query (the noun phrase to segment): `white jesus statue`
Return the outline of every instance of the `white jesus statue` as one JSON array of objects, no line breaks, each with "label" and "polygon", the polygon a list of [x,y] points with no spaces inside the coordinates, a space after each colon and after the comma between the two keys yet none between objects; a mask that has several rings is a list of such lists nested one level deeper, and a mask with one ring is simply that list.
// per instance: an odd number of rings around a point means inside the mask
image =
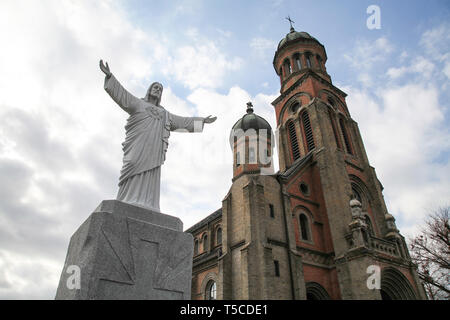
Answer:
[{"label": "white jesus statue", "polygon": [[170,131],[202,132],[204,124],[214,122],[217,117],[182,117],[171,113],[164,109],[160,104],[163,87],[160,83],[154,82],[147,91],[145,98],[139,99],[127,92],[110,71],[108,64],[100,60],[100,70],[106,74],[104,88],[114,101],[125,111],[130,115],[125,126],[126,132],[126,138],[122,144],[124,153],[123,164],[119,181],[119,188],[117,200],[147,208],[159,212],[161,166],[164,162]]}]

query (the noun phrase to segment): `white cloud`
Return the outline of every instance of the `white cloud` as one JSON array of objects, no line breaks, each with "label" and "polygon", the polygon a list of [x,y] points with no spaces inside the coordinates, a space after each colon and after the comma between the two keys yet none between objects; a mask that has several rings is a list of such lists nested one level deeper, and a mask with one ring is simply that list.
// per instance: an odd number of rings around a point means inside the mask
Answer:
[{"label": "white cloud", "polygon": [[357,41],[355,46],[351,52],[344,55],[344,58],[354,67],[360,70],[370,70],[376,63],[382,62],[386,60],[388,55],[394,51],[394,46],[390,43],[388,39],[384,37],[381,37],[376,40],[372,42],[365,40],[361,40]]},{"label": "white cloud", "polygon": [[[386,37],[381,37],[376,40],[371,42],[367,40],[357,40],[354,47],[350,52],[343,55],[344,58],[358,73],[357,77],[359,82],[365,87],[371,87],[374,85],[375,77],[380,73],[377,71],[373,71],[377,68],[383,68],[390,54],[394,51],[394,47]],[[402,70],[392,70],[390,74],[396,76]]]},{"label": "white cloud", "polygon": [[264,59],[266,59],[275,52],[277,43],[273,40],[261,37],[255,37],[257,38],[253,38],[250,42],[250,46],[258,56]]},{"label": "white cloud", "polygon": [[450,41],[450,23],[445,23],[424,32],[421,38],[420,43],[427,51],[429,55],[438,60],[448,58],[448,45]]},{"label": "white cloud", "polygon": [[243,60],[237,56],[228,61],[227,57],[213,41],[201,41],[194,46],[190,45],[177,48],[173,56],[169,56],[164,64],[164,73],[173,76],[175,80],[180,82],[185,86],[191,89],[200,87],[215,88],[220,86],[224,77],[227,72],[237,70],[243,65]]},{"label": "white cloud", "polygon": [[396,68],[397,67],[390,68],[388,69],[387,74],[390,78],[395,79],[399,78],[406,74],[408,71],[409,73],[409,68],[404,66]]},{"label": "white cloud", "polygon": [[[385,187],[384,194],[388,209],[394,215],[403,234],[409,236],[417,233],[425,215],[437,207],[449,205],[450,191],[450,160],[447,153],[450,148],[450,134],[447,117],[449,107],[446,97],[446,86],[440,81],[447,76],[448,50],[450,28],[447,23],[424,32],[419,42],[419,51],[402,51],[397,60],[391,55],[396,51],[387,39],[380,38],[371,49],[368,42],[358,42],[353,52],[347,55],[351,65],[358,68],[358,76],[363,85],[361,90],[354,86],[342,87],[348,94],[347,102],[353,117],[358,123],[371,165],[375,167],[380,180]],[[400,65],[388,68],[387,57],[392,61],[399,61]],[[389,81],[369,75],[381,73],[387,75]]]},{"label": "white cloud", "polygon": [[447,62],[444,67],[443,71],[445,75],[446,75],[449,80],[450,78],[450,62]]},{"label": "white cloud", "polygon": [[351,88],[343,88],[348,94],[347,101],[353,117],[358,123],[371,165],[375,167],[378,176],[385,188],[384,193],[389,211],[399,220],[401,231],[409,235],[418,230],[423,218],[430,208],[438,204],[444,205],[449,198],[450,183],[447,179],[450,175],[450,162],[448,158],[441,159],[441,152],[450,149],[450,132],[444,121],[444,106],[439,103],[439,93],[437,88],[423,84],[407,84],[402,86],[392,88],[386,87],[378,88],[374,97],[364,91]]},{"label": "white cloud", "polygon": [[430,79],[435,71],[435,65],[431,61],[427,59],[422,56],[419,56],[414,58],[409,66],[402,66],[398,68],[391,68],[387,71],[387,75],[392,79],[396,79],[401,77],[409,73],[409,74],[414,73],[419,74],[420,77],[424,79]]},{"label": "white cloud", "polygon": [[[7,299],[53,299],[55,295],[54,284],[59,282],[59,274],[62,270],[62,266],[49,260],[35,257],[29,258],[23,255],[14,253],[10,251],[0,250],[0,299],[4,300]],[[13,291],[14,295],[10,295]]]},{"label": "white cloud", "polygon": [[450,54],[449,50],[450,42],[450,23],[445,23],[424,32],[421,38],[420,42],[421,46],[425,49],[428,58],[435,60],[435,62],[440,64],[448,80],[450,80]]}]

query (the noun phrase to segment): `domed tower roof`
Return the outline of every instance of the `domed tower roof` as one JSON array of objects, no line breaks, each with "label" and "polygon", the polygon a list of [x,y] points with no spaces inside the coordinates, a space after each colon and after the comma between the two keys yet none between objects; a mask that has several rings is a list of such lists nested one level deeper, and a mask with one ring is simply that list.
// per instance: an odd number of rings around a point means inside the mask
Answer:
[{"label": "domed tower roof", "polygon": [[267,133],[269,140],[272,132],[272,129],[269,123],[263,118],[254,113],[253,106],[251,102],[247,102],[247,113],[234,124],[231,131],[230,136],[230,145],[233,146],[234,142],[233,138],[239,134],[239,133],[243,134],[250,129],[254,129],[257,134],[261,129],[265,129]]},{"label": "domed tower roof", "polygon": [[273,65],[276,72],[278,69],[276,63],[278,57],[284,57],[286,54],[284,49],[292,44],[297,44],[299,49],[303,47],[307,48],[311,48],[311,45],[318,47],[320,51],[312,50],[320,54],[325,62],[327,59],[325,48],[316,38],[312,36],[308,33],[303,31],[300,32],[296,31],[291,25],[290,31],[285,37],[281,39],[274,54]]},{"label": "domed tower roof", "polygon": [[320,45],[320,43],[316,38],[312,37],[309,33],[305,32],[300,32],[296,31],[292,26],[290,30],[290,31],[279,43],[277,49],[278,50],[289,43],[294,41],[298,39],[303,39],[312,40],[318,42]]}]

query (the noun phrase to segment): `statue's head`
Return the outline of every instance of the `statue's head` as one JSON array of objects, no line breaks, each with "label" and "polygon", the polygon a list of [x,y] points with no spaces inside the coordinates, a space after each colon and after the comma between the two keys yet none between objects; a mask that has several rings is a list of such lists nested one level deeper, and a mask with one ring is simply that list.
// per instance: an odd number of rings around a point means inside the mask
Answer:
[{"label": "statue's head", "polygon": [[156,105],[160,105],[161,98],[162,94],[163,88],[162,84],[158,82],[153,82],[147,91],[146,95],[144,99],[144,100],[149,101],[150,101],[150,97],[153,97],[155,100],[156,98]]}]

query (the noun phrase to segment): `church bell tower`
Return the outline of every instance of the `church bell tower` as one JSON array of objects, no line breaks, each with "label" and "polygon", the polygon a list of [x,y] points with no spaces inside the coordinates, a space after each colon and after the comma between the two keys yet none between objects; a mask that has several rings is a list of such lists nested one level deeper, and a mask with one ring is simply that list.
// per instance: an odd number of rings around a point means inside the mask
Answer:
[{"label": "church bell tower", "polygon": [[[424,292],[410,259],[405,241],[395,226],[393,216],[388,213],[382,194],[383,187],[377,177],[374,168],[370,166],[357,123],[352,118],[346,103],[346,94],[334,85],[326,69],[327,56],[324,46],[307,32],[298,32],[291,26],[290,32],[280,41],[274,56],[273,65],[280,80],[280,95],[272,103],[275,109],[278,134],[278,149],[280,170],[279,177],[283,191],[289,199],[296,239],[296,249],[302,257],[307,298],[319,298],[319,291],[334,299],[424,298]],[[375,290],[367,286],[367,280],[373,270],[381,271],[381,289]],[[392,278],[399,282],[397,286],[404,288],[398,292],[392,289]]]}]

